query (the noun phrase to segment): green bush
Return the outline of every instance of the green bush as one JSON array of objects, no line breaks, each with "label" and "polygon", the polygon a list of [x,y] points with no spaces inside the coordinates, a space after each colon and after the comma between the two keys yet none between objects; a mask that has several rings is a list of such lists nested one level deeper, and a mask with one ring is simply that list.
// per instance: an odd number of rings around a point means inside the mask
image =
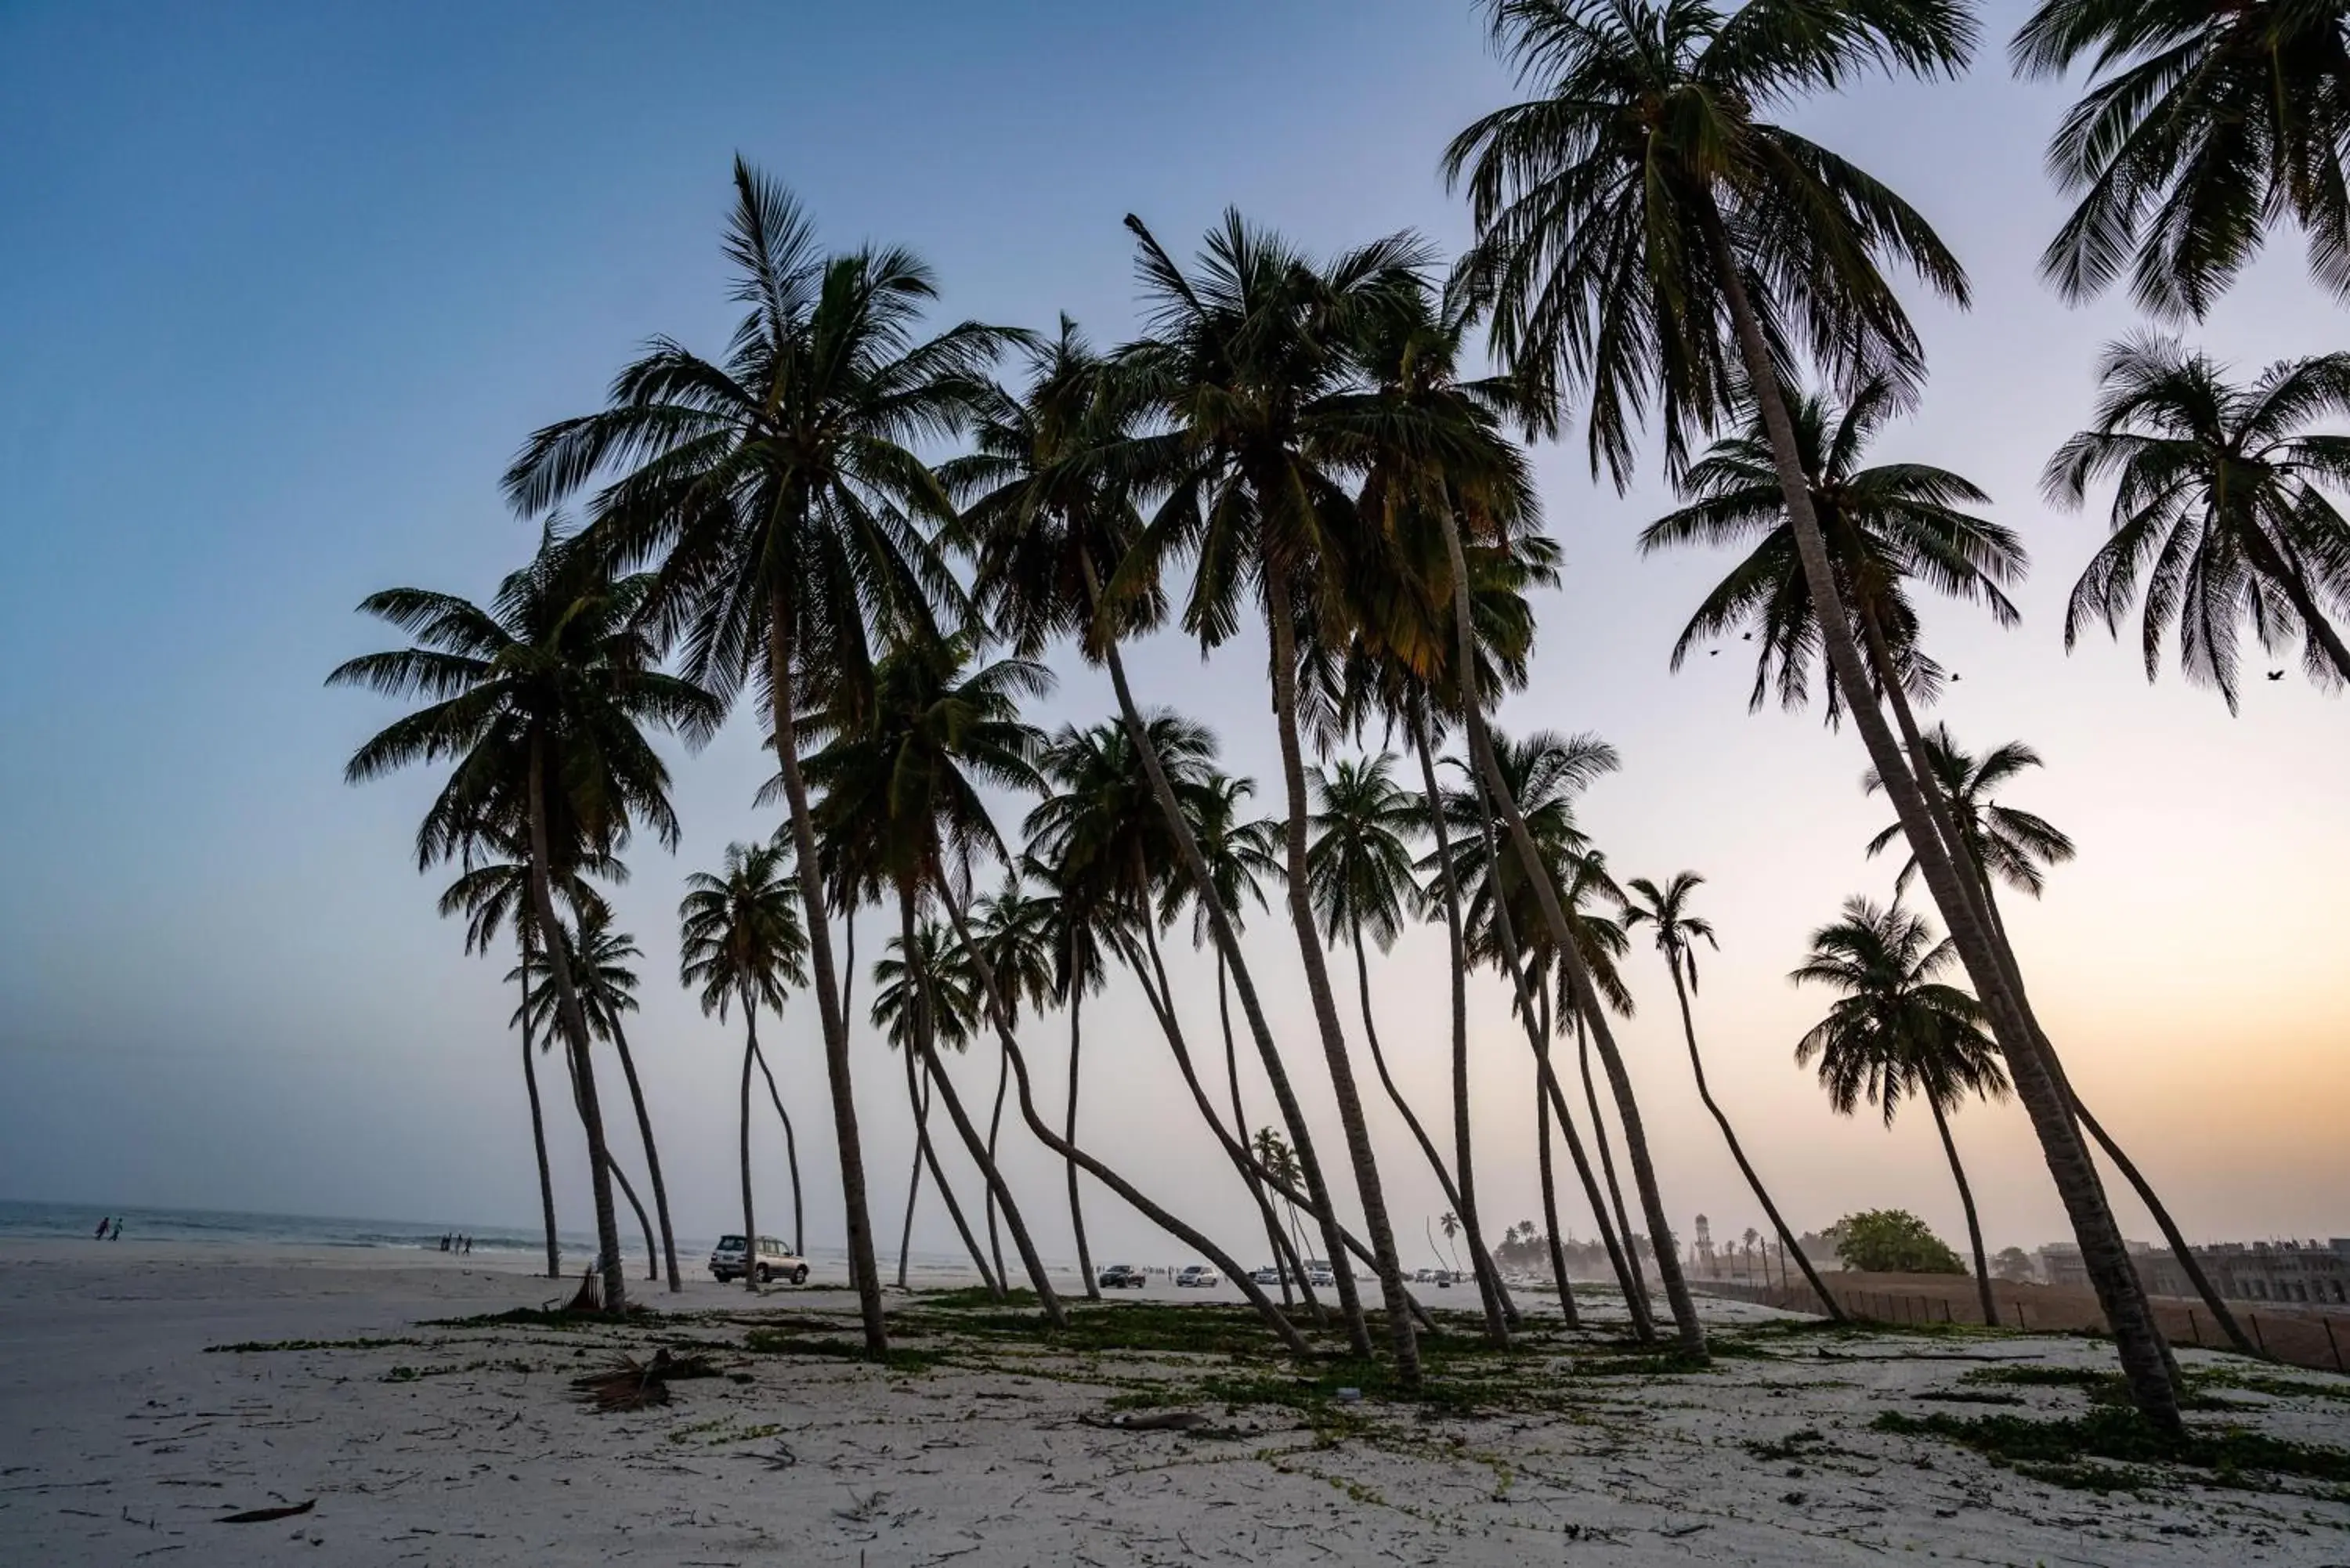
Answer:
[{"label": "green bush", "polygon": [[1882,1272],[1962,1274],[1967,1272],[1959,1256],[1918,1217],[1901,1210],[1859,1211],[1844,1218],[1828,1232],[1846,1267],[1864,1272]]}]

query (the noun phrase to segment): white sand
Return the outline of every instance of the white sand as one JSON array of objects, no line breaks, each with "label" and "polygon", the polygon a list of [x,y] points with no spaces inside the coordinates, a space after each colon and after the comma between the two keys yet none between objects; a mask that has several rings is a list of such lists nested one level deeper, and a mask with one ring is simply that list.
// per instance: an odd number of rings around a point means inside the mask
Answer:
[{"label": "white sand", "polygon": [[[1824,1359],[1802,1338],[1688,1377],[1558,1379],[1558,1403],[1544,1413],[1421,1419],[1412,1408],[1358,1406],[1359,1426],[1319,1436],[1284,1406],[1198,1406],[1238,1437],[1118,1432],[1078,1423],[1119,1389],[1184,1370],[1178,1358],[1037,1356],[986,1346],[962,1365],[909,1373],[807,1356],[743,1357],[750,1382],[684,1382],[667,1407],[602,1415],[566,1399],[566,1380],[611,1346],[645,1347],[650,1333],[417,1327],[418,1320],[538,1304],[556,1286],[487,1261],[412,1253],[45,1242],[0,1244],[0,1563],[1373,1563],[1822,1564],[1929,1556],[1991,1563],[2350,1563],[2350,1506],[2304,1496],[2172,1485],[2142,1497],[2043,1486],[1944,1443],[1869,1430],[1880,1410],[1979,1415],[1983,1406],[1918,1403],[1917,1391],[1950,1388],[1986,1355],[2043,1366],[2102,1366],[2099,1346],[2059,1338],[1840,1341]],[[2350,1444],[2350,1401],[2241,1394],[2226,1417],[2281,1437]],[[786,1319],[848,1310],[845,1292],[770,1292],[754,1310]],[[364,1348],[207,1354],[231,1342],[375,1337],[423,1341]],[[303,1518],[244,1527],[213,1522],[224,1511],[317,1499]],[[681,1304],[733,1312],[749,1303],[702,1278]],[[2079,1412],[2078,1392],[2020,1389],[2035,1410]],[[1819,1440],[1792,1459],[1748,1451],[1808,1428]],[[684,1336],[740,1343],[741,1324],[680,1324]],[[1716,1303],[1723,1324],[1769,1319],[1765,1310]]]}]

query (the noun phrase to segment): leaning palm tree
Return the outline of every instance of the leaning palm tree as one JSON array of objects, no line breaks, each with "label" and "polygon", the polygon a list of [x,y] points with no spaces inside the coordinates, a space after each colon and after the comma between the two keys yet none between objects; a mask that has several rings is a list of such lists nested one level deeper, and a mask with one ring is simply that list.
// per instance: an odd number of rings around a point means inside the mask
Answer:
[{"label": "leaning palm tree", "polygon": [[873,971],[875,993],[870,1018],[905,1064],[909,1102],[914,1116],[916,1145],[900,1239],[898,1286],[908,1287],[911,1233],[922,1172],[926,1165],[987,1291],[1000,1300],[1003,1294],[998,1272],[992,1269],[940,1164],[927,1127],[934,1075],[919,1062],[927,1049],[964,1053],[977,1026],[977,997],[965,963],[949,934],[936,919],[919,923],[910,944],[901,936],[890,939]]},{"label": "leaning palm tree", "polygon": [[[597,1039],[611,1042],[623,1069],[646,1158],[670,1291],[674,1293],[682,1290],[662,1170],[649,1110],[626,1035],[624,1015],[639,1010],[636,997],[637,977],[629,963],[643,955],[629,935],[612,929],[609,908],[599,899],[577,909],[573,927],[561,934],[588,1021]],[[540,979],[537,997],[525,996],[525,1005],[539,1012],[543,1035],[551,1039],[556,998],[549,965]],[[534,969],[531,955],[508,978],[527,980]]]},{"label": "leaning palm tree", "polygon": [[[744,1235],[755,1263],[757,1232],[750,1157],[752,1071],[761,1058],[755,1028],[760,1006],[780,1016],[790,989],[806,986],[808,946],[791,881],[792,856],[787,840],[760,844],[729,844],[719,873],[696,872],[689,876],[680,909],[681,984],[698,992],[702,1011],[724,1023],[729,1006],[740,1003],[746,1029],[740,1095],[740,1157]],[[795,1152],[792,1162],[795,1245],[800,1244],[800,1185]],[[745,1268],[745,1289],[757,1290],[756,1270]]]},{"label": "leaning palm tree", "polygon": [[1968,1097],[2004,1098],[2008,1088],[1996,1046],[1981,1026],[1982,1010],[1972,996],[1935,978],[1956,956],[1948,940],[1937,942],[1924,919],[1898,907],[1879,908],[1862,897],[1846,903],[1842,919],[1813,932],[1809,958],[1789,976],[1795,982],[1826,985],[1842,993],[1823,1020],[1801,1038],[1795,1051],[1799,1065],[1819,1057],[1818,1076],[1838,1115],[1851,1115],[1863,1099],[1880,1108],[1888,1128],[1905,1094],[1923,1098],[1932,1115],[1966,1213],[1984,1324],[1998,1323],[1997,1308],[1975,1204],[1947,1119]]},{"label": "leaning palm tree", "polygon": [[1715,1121],[1735,1161],[1781,1240],[1798,1258],[1799,1267],[1832,1321],[1842,1321],[1843,1313],[1780,1213],[1740,1144],[1728,1117],[1711,1094],[1694,1030],[1690,1002],[1699,986],[1696,944],[1719,947],[1709,920],[1689,911],[1691,898],[1705,878],[1692,872],[1680,871],[1660,887],[1648,878],[1630,878],[1624,919],[1627,926],[1648,928],[1672,976],[1695,1080],[1702,1103]]},{"label": "leaning palm tree", "polygon": [[2238,646],[2247,618],[2262,649],[2279,652],[2301,638],[2304,668],[2314,683],[2334,690],[2350,681],[2350,651],[2336,623],[2350,614],[2350,525],[2324,491],[2350,481],[2350,436],[2309,431],[2314,420],[2350,415],[2350,352],[2274,363],[2247,387],[2230,383],[2225,367],[2170,337],[2144,335],[2109,346],[2099,366],[2102,390],[2095,426],[2072,437],[2048,464],[2043,488],[2052,502],[2077,508],[2095,482],[2116,478],[2110,535],[2073,589],[2064,628],[2068,649],[2085,623],[2101,618],[2117,638],[2147,575],[2140,638],[2148,680],[2157,673],[2163,637],[2176,622],[2181,668],[2190,680],[2217,686],[2232,713],[2238,708]]},{"label": "leaning palm tree", "polygon": [[[445,918],[462,914],[466,918],[465,951],[487,956],[509,919],[515,926],[523,970],[530,968],[536,943],[530,908],[530,873],[526,836],[484,823],[474,843],[460,853],[466,867],[441,896],[438,911]],[[561,1278],[560,1251],[542,1107],[536,1072],[535,1022],[525,1008],[521,1023],[524,1068],[539,1178],[548,1278]],[[600,896],[577,874],[563,878],[556,891],[577,917],[590,907],[600,905]],[[613,881],[625,880],[627,867],[616,858],[607,857],[581,869]]]},{"label": "leaning palm tree", "polygon": [[[349,659],[328,675],[329,685],[364,685],[384,694],[427,698],[428,704],[382,730],[356,752],[344,771],[348,783],[365,782],[417,763],[451,761],[451,774],[419,830],[415,849],[421,869],[465,850],[486,821],[520,826],[527,846],[535,929],[548,933],[559,928],[552,890],[569,867],[615,854],[641,822],[667,846],[678,840],[666,767],[644,733],[647,726],[673,729],[696,743],[716,728],[720,704],[696,684],[659,671],[639,618],[650,585],[641,576],[614,578],[600,556],[549,525],[532,562],[504,578],[489,608],[442,593],[402,587],[370,596],[359,607],[414,635],[419,646]],[[588,1142],[605,1308],[624,1310],[626,1289],[587,1018],[561,944],[547,944],[559,1014]]]},{"label": "leaning palm tree", "polygon": [[[2002,588],[2020,580],[2029,563],[2014,531],[1966,510],[1990,501],[1977,486],[1951,471],[1917,462],[1864,463],[1871,441],[1900,406],[1895,385],[1879,378],[1864,386],[1840,410],[1826,396],[1786,394],[1802,468],[1855,634],[1868,659],[1872,685],[1892,701],[1938,694],[1946,672],[1918,647],[1918,617],[1910,589],[1920,583],[1950,597],[1983,602],[2002,627],[2016,625],[2020,616]],[[1790,711],[1805,705],[1822,639],[1790,523],[1768,433],[1751,407],[1740,432],[1717,442],[1675,483],[1686,505],[1652,524],[1639,535],[1642,554],[1682,545],[1752,543],[1752,548],[1705,598],[1674,644],[1670,665],[1677,670],[1699,643],[1739,628],[1757,648],[1750,709],[1759,710],[1773,688]],[[1825,711],[1832,722],[1841,712],[1842,699],[1833,680],[1825,682]]]},{"label": "leaning palm tree", "polygon": [[1976,27],[1970,9],[1940,0],[1755,0],[1732,8],[1689,0],[1485,0],[1496,39],[1531,96],[1482,118],[1454,139],[1444,158],[1448,176],[1468,182],[1478,236],[1457,281],[1492,306],[1496,356],[1523,381],[1590,396],[1589,451],[1623,484],[1630,480],[1638,425],[1652,410],[1661,424],[1668,469],[1679,472],[1696,440],[1750,401],[1762,418],[1828,667],[1920,860],[1922,872],[2004,1050],[2115,1338],[2134,1401],[2164,1430],[2179,1430],[2178,1387],[2147,1300],[2062,1087],[2054,1051],[2029,1015],[2012,958],[1988,927],[1947,845],[1947,818],[1903,762],[1900,743],[1877,704],[1807,486],[1784,395],[1798,351],[1847,392],[1877,376],[1913,389],[1924,375],[1923,347],[1886,272],[1905,265],[1936,294],[1964,303],[1964,271],[1918,212],[1842,157],[1765,117],[1868,71],[1922,77],[1955,74],[1972,54]]},{"label": "leaning palm tree", "polygon": [[[1143,524],[1134,504],[1130,457],[1149,408],[1129,378],[1095,354],[1065,317],[1058,340],[1034,350],[1031,383],[1019,397],[999,389],[975,431],[978,452],[944,468],[969,501],[958,536],[974,561],[973,600],[1017,654],[1034,656],[1057,636],[1074,636],[1081,657],[1108,672],[1124,727],[1173,840],[1177,862],[1194,887],[1291,1138],[1298,1168],[1333,1257],[1339,1245],[1335,1207],[1239,939],[1238,921],[1223,902],[1175,785],[1159,756],[1125,670],[1119,640],[1156,626],[1166,610],[1162,587],[1150,571],[1128,572],[1112,583]],[[1369,1354],[1368,1331],[1348,1280],[1340,1286],[1351,1338],[1358,1354]]]},{"label": "leaning palm tree", "polygon": [[748,680],[763,691],[781,772],[809,942],[842,1176],[849,1256],[869,1352],[888,1346],[853,1092],[848,1038],[796,725],[801,710],[851,701],[870,684],[874,634],[931,636],[941,607],[959,610],[960,589],[918,524],[953,517],[948,493],[911,449],[961,429],[978,402],[986,369],[1014,334],[969,322],[923,338],[920,317],[938,291],[931,273],[911,253],[887,247],[826,255],[795,199],[737,159],[726,254],[738,272],[733,296],[747,307],[723,358],[714,361],[663,338],[616,377],[606,410],[551,425],[533,435],[505,476],[510,500],[534,514],[602,476],[592,526],[614,557],[657,564],[647,612],[656,628],[682,636],[686,674],[728,699]]},{"label": "leaning palm tree", "polygon": [[[1132,444],[1135,462],[1163,500],[1112,583],[1159,582],[1178,556],[1198,561],[1180,619],[1205,650],[1231,639],[1246,614],[1260,618],[1269,635],[1271,698],[1284,792],[1284,859],[1291,920],[1385,1303],[1399,1380],[1417,1386],[1419,1365],[1393,1229],[1306,883],[1308,797],[1300,738],[1301,627],[1312,642],[1344,640],[1345,577],[1369,543],[1348,482],[1366,466],[1364,402],[1376,390],[1360,351],[1367,323],[1419,290],[1428,253],[1408,234],[1384,238],[1318,265],[1274,234],[1229,212],[1188,274],[1139,220],[1132,217],[1150,333],[1123,352],[1121,369],[1167,430]],[[1348,1270],[1337,1270],[1336,1286],[1350,1324],[1359,1314]]]},{"label": "leaning palm tree", "polygon": [[2344,115],[2350,99],[2350,7],[2331,0],[2044,0],[2014,37],[2010,52],[2020,75],[2054,78],[2089,59],[2091,88],[2065,117],[2050,147],[2047,164],[2062,188],[2081,201],[2042,259],[2043,270],[2072,301],[2095,296],[2128,269],[2139,306],[2156,316],[2203,315],[2262,247],[2270,226],[2290,219],[2306,233],[2312,273],[2338,297],[2350,297],[2350,174],[2345,169]]},{"label": "leaning palm tree", "polygon": [[[1945,724],[1923,737],[1930,772],[1958,826],[1962,858],[1979,878],[1981,897],[1993,927],[2006,935],[1993,885],[2002,882],[2037,899],[2045,885],[2045,867],[2072,860],[2076,850],[2069,836],[2040,815],[2001,803],[1996,792],[2028,769],[2043,765],[2039,753],[2021,742],[2008,742],[1978,758],[1963,750]],[[2244,1332],[2147,1179],[2073,1092],[2074,1104],[2082,1125],[2125,1176],[2156,1220],[2180,1267],[2240,1354],[2261,1355],[2259,1345]],[[1875,857],[1898,839],[1898,823],[1869,841],[1866,853]],[[1897,898],[1915,873],[1914,858],[1896,875]],[[1872,794],[1879,784],[1872,774],[1863,783]]]}]

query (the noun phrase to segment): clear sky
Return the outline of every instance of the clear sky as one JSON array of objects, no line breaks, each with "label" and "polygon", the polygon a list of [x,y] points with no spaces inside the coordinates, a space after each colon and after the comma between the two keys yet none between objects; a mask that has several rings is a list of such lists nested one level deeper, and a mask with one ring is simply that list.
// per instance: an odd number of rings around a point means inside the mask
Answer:
[{"label": "clear sky", "polygon": [[[200,7],[18,4],[0,8],[0,1196],[528,1223],[536,1207],[503,967],[465,959],[408,853],[431,779],[347,790],[341,761],[392,709],[319,682],[335,662],[390,640],[349,607],[399,582],[483,595],[530,545],[494,481],[531,428],[595,405],[613,368],[655,331],[715,349],[731,323],[717,243],[737,150],[797,190],[830,240],[907,243],[939,269],[947,315],[1044,327],[1066,309],[1107,341],[1134,327],[1129,209],[1185,246],[1227,202],[1323,250],[1409,225],[1457,247],[1466,217],[1435,173],[1442,140],[1509,88],[1458,0],[1203,0],[1192,5],[282,7]],[[2019,631],[1938,607],[1928,635],[1963,680],[1942,711],[1970,745],[2028,739],[2049,761],[2012,795],[2075,833],[2082,857],[2012,918],[2033,994],[2080,1089],[2199,1236],[2350,1233],[2350,976],[2340,888],[2350,864],[2350,710],[2302,681],[2251,681],[2242,715],[2101,639],[2063,654],[2062,600],[2102,526],[2038,501],[2038,467],[2086,415],[2096,346],[2133,325],[2126,302],[2068,309],[2036,279],[2033,259],[2061,214],[2039,157],[2066,90],[2011,81],[1994,47],[1961,84],[1865,88],[1800,118],[1921,205],[1973,273],[1973,313],[1920,307],[1934,377],[1922,410],[1882,448],[1974,476],[2035,556]],[[1605,733],[1627,758],[1584,813],[1620,876],[1700,869],[1722,942],[1697,1005],[1713,1078],[1793,1220],[1814,1228],[1855,1207],[1911,1206],[1952,1235],[1959,1210],[1929,1126],[1836,1120],[1790,1051],[1822,1003],[1783,978],[1847,893],[1887,897],[1893,867],[1860,854],[1887,812],[1858,794],[1859,743],[1807,715],[1746,715],[1741,645],[1672,677],[1667,649],[1723,558],[1637,559],[1630,539],[1666,503],[1653,472],[1620,499],[1568,447],[1538,456],[1567,579],[1544,600],[1535,680],[1503,722]],[[705,1236],[731,1224],[734,1039],[671,984],[680,877],[774,822],[755,810],[756,737],[743,719],[677,767],[681,855],[639,845],[619,909],[646,948],[642,1052],[681,1231]],[[1137,996],[1118,987],[1089,1012],[1084,1141],[1239,1241],[1245,1200],[1192,1117]],[[1733,1232],[1760,1220],[1696,1103],[1660,961],[1629,961],[1642,1011],[1627,1031],[1671,1209]],[[2195,337],[2243,368],[2343,343],[2344,313],[2303,283],[2299,237],[2286,234]],[[1482,1185],[1496,1221],[1537,1213],[1523,1048],[1482,979],[1474,1037]],[[1238,644],[1202,669],[1188,648],[1159,643],[1135,659],[1141,693],[1212,722],[1235,768],[1273,780],[1260,649]],[[1956,1123],[1994,1244],[2053,1239],[2063,1220],[2020,1109],[1971,1107]],[[1383,1037],[1425,1114],[1442,1115],[1441,943],[1423,932],[1376,968]],[[812,1008],[796,1008],[772,1048],[800,1126],[814,1241],[837,1241],[838,1218]],[[857,1050],[877,1206],[893,1216],[910,1145],[898,1064],[866,1033]],[[1302,1080],[1322,1082],[1285,929],[1260,916],[1253,948]],[[1398,1121],[1374,1109],[1402,1234],[1442,1206]],[[1021,1137],[1010,1164],[1049,1251],[1068,1250],[1054,1164]],[[1173,1252],[1098,1189],[1089,1199],[1097,1254]],[[585,1225],[584,1154],[557,1116],[566,1227]],[[1069,670],[1047,722],[1102,717],[1107,691]],[[1195,1036],[1214,1031],[1211,971],[1190,965],[1182,988]],[[1031,1030],[1042,1093],[1059,1096],[1061,1023]],[[762,1127],[762,1202],[782,1211],[781,1143]],[[917,1244],[951,1245],[943,1218],[926,1210]]]}]

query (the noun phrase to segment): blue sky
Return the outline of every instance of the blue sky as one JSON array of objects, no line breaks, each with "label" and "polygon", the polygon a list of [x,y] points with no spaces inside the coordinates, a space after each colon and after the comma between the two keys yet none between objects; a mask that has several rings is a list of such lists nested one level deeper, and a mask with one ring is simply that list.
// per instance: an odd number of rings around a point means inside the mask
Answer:
[{"label": "blue sky", "polygon": [[[1066,309],[1107,340],[1133,327],[1129,210],[1181,249],[1229,202],[1324,250],[1409,224],[1454,247],[1466,218],[1435,175],[1441,141],[1508,88],[1464,4],[1212,2],[1184,6],[11,6],[0,12],[0,1195],[525,1221],[536,1206],[498,971],[462,957],[406,847],[429,780],[346,790],[339,763],[390,710],[319,684],[328,667],[387,641],[349,607],[393,582],[482,594],[528,546],[494,481],[530,428],[593,405],[613,369],[651,332],[714,347],[731,323],[716,243],[736,151],[793,186],[833,243],[905,243],[939,269],[942,313],[1043,327]],[[2350,870],[2344,707],[2299,683],[2257,684],[2240,720],[2169,670],[2149,690],[2127,649],[2059,649],[2062,597],[2100,527],[2037,501],[2037,467],[2086,412],[2095,346],[2132,325],[2126,301],[2069,310],[2036,280],[2033,258],[2061,213],[2038,161],[2064,90],[2008,81],[1994,50],[1963,84],[1866,88],[1801,117],[1924,207],[1974,272],[1975,312],[1920,309],[1936,380],[1887,451],[1957,466],[1989,487],[2039,562],[2015,634],[1948,610],[1929,632],[1966,680],[1946,711],[1969,740],[2032,739],[2052,764],[2020,797],[2074,828],[2084,860],[2018,921],[2033,984],[2085,1087],[2201,1232],[2346,1231],[2345,1034],[2340,914],[2323,890]],[[1664,654],[1719,560],[1638,561],[1629,536],[1664,504],[1652,478],[1619,499],[1568,448],[1539,458],[1569,580],[1544,610],[1537,678],[1506,722],[1606,732],[1628,763],[1586,810],[1624,874],[1705,870],[1728,951],[1707,977],[1715,1062],[1806,1223],[1894,1200],[1956,1223],[1929,1129],[1834,1123],[1786,1054],[1815,1010],[1781,979],[1846,892],[1886,896],[1890,868],[1858,857],[1882,810],[1857,796],[1858,746],[1805,716],[1746,716],[1736,651],[1669,677]],[[730,1036],[671,986],[678,878],[754,832],[755,740],[740,721],[702,757],[679,760],[680,860],[642,846],[621,909],[647,947],[645,1043],[689,1231],[715,1231],[729,1201]],[[1163,1112],[1174,1082],[1133,998],[1109,997],[1087,1076],[1093,1134],[1164,1185],[1211,1156],[1204,1136]],[[1690,1093],[1661,973],[1634,971],[1646,1006],[1630,1031],[1675,1209],[1746,1210]],[[2245,366],[2341,342],[2342,311],[2307,288],[2290,234],[2196,336]],[[1220,727],[1235,767],[1272,777],[1258,653],[1239,646],[1207,665],[1164,643],[1139,654],[1145,699],[1178,702]],[[2060,1222],[2020,1111],[1962,1117],[1995,1235],[2042,1240]],[[1380,973],[1408,1085],[1437,1103],[1441,952],[1413,937]],[[1495,998],[1482,998],[1478,1059],[1496,1185],[1531,1199],[1531,1129],[1513,1127],[1518,1065]],[[869,1037],[858,1055],[880,1203],[902,1191],[903,1109],[894,1064]],[[812,1018],[787,1018],[795,1115],[823,1131]],[[1283,931],[1261,919],[1257,944],[1291,1033],[1305,1019]],[[1380,1130],[1407,1215],[1435,1201],[1391,1118]],[[1107,697],[1075,670],[1045,717],[1091,720]],[[1158,1246],[1104,1194],[1095,1200],[1112,1246]],[[1024,1151],[1014,1170],[1050,1214],[1050,1162]],[[1242,1216],[1232,1185],[1199,1195],[1206,1218]]]}]

